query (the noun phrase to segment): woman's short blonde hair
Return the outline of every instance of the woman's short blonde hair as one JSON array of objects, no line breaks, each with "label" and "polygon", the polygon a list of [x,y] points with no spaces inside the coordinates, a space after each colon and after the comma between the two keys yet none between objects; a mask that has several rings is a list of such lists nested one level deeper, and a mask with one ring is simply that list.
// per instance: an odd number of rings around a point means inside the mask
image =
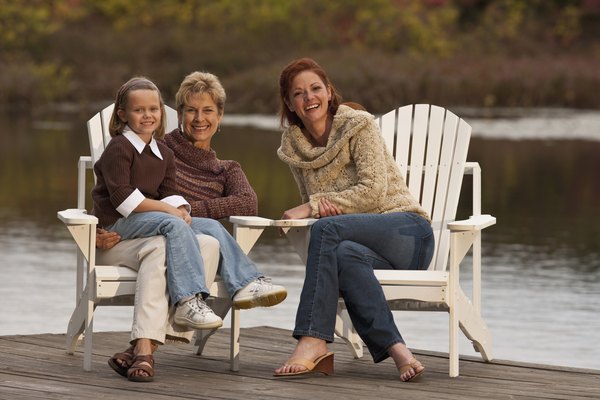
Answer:
[{"label": "woman's short blonde hair", "polygon": [[223,115],[226,98],[226,93],[217,76],[211,73],[195,71],[186,76],[182,82],[178,91],[176,94],[176,108],[178,115],[181,115],[184,106],[189,97],[196,94],[202,94],[206,93],[210,96],[217,106],[219,114]]}]

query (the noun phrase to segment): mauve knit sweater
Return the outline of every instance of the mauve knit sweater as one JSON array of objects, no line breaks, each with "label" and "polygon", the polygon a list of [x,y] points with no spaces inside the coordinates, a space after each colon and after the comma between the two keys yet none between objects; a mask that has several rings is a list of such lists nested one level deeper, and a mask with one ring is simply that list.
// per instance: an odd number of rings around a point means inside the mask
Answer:
[{"label": "mauve knit sweater", "polygon": [[176,129],[164,137],[165,144],[174,152],[176,167],[177,185],[180,193],[191,205],[193,217],[203,217],[219,219],[234,215],[247,216],[253,216],[258,214],[257,196],[238,162],[231,160],[219,160],[212,149],[208,151],[197,148],[182,135],[179,129]]}]

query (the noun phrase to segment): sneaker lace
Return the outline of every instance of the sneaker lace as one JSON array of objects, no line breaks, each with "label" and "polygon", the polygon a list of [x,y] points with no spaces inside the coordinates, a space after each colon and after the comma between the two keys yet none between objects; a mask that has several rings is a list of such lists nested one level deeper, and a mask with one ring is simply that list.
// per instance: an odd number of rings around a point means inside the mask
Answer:
[{"label": "sneaker lace", "polygon": [[262,290],[267,290],[272,286],[271,279],[271,278],[264,277],[260,277],[255,280],[254,285],[251,290],[252,293],[256,293],[261,291]]},{"label": "sneaker lace", "polygon": [[196,297],[196,301],[191,301],[189,302],[189,306],[195,311],[201,313],[199,314],[204,315],[214,312],[210,308],[200,296]]}]

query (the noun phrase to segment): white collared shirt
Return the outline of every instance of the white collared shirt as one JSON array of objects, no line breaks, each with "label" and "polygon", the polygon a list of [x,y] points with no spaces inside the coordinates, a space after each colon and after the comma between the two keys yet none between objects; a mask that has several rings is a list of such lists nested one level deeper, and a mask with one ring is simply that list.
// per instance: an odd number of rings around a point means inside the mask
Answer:
[{"label": "white collared shirt", "polygon": [[[123,136],[127,138],[130,143],[135,147],[139,154],[141,154],[145,148],[146,144],[137,134],[130,129],[128,125],[126,125],[123,131]],[[163,158],[156,141],[153,136],[151,140],[148,145],[153,153],[160,159],[162,160]]]}]

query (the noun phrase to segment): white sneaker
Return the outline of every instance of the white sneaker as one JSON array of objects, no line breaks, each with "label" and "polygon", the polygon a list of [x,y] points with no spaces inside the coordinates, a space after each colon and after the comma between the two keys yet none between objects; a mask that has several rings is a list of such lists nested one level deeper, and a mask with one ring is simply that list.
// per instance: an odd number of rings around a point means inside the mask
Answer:
[{"label": "white sneaker", "polygon": [[179,305],[177,308],[174,317],[174,323],[196,329],[209,329],[218,328],[223,325],[222,319],[213,312],[213,311],[199,295]]},{"label": "white sneaker", "polygon": [[233,305],[241,309],[247,309],[257,307],[269,307],[281,303],[287,296],[287,290],[282,286],[272,284],[270,278],[260,277],[250,283],[236,293],[233,298]]}]

